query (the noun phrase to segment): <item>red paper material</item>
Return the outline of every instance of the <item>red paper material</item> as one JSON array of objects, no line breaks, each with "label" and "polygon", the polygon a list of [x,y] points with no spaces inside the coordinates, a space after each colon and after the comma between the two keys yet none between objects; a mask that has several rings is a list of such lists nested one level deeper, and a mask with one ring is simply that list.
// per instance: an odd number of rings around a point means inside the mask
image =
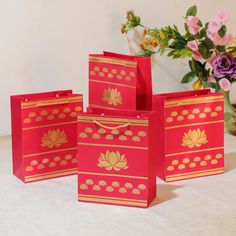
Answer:
[{"label": "red paper material", "polygon": [[157,120],[158,126],[158,138],[157,143],[158,147],[157,158],[157,176],[168,182],[178,180],[223,173],[224,171],[224,102],[223,95],[218,93],[211,94],[209,90],[201,90],[197,91],[193,91],[162,94],[153,96],[153,109],[158,112]]},{"label": "red paper material", "polygon": [[89,57],[89,106],[91,107],[115,109],[142,110],[151,110],[152,94],[151,67],[150,57],[146,57],[130,56],[107,52],[103,54],[91,54]]},{"label": "red paper material", "polygon": [[124,111],[125,110],[116,111],[97,109],[91,108],[88,112],[78,115],[78,166],[79,170],[78,183],[79,201],[102,203],[120,205],[140,207],[146,207],[152,202],[156,195],[156,161],[155,157],[156,147],[155,143],[157,134],[156,125],[156,116],[155,112]]},{"label": "red paper material", "polygon": [[25,183],[63,176],[77,173],[77,142],[76,138],[77,116],[79,113],[83,111],[83,100],[81,94],[73,94],[71,90],[67,90],[63,91],[57,91],[44,93],[26,94],[11,96],[12,130],[13,173]]}]

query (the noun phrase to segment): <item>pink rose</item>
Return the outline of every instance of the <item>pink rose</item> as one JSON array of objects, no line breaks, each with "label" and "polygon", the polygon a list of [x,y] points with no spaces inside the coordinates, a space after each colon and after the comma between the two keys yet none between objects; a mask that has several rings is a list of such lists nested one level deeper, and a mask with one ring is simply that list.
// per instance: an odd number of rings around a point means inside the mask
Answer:
[{"label": "pink rose", "polygon": [[209,21],[208,27],[207,31],[212,34],[218,33],[219,29],[222,27],[222,23],[217,19],[213,19]]},{"label": "pink rose", "polygon": [[212,75],[208,77],[207,82],[212,83],[216,83],[216,78],[215,80],[214,75],[213,77]]},{"label": "pink rose", "polygon": [[215,93],[215,89],[210,87],[209,90],[210,88],[210,93]]},{"label": "pink rose", "polygon": [[199,31],[200,28],[198,24],[199,22],[199,21],[198,17],[194,16],[189,16],[187,19],[187,23],[189,31],[192,35],[196,35]]},{"label": "pink rose", "polygon": [[211,33],[211,32],[207,30],[207,37],[213,41],[214,41],[215,38],[218,33]]},{"label": "pink rose", "polygon": [[229,17],[229,16],[228,12],[224,10],[220,10],[218,13],[217,17],[220,21],[224,23],[228,21]]},{"label": "pink rose", "polygon": [[192,55],[192,56],[194,59],[194,60],[198,61],[202,59],[202,56],[199,51],[194,51]]},{"label": "pink rose", "polygon": [[225,78],[219,80],[219,85],[221,88],[222,89],[225,91],[229,91],[231,87],[231,84],[229,80]]},{"label": "pink rose", "polygon": [[229,34],[226,34],[223,38],[221,37],[217,34],[214,39],[213,41],[215,45],[222,45],[220,46],[228,45],[232,44],[234,42],[234,38],[232,34],[228,33]]},{"label": "pink rose", "polygon": [[197,40],[191,40],[193,41],[189,41],[187,44],[187,47],[191,49],[193,51],[198,51],[198,47],[199,43]]},{"label": "pink rose", "polygon": [[213,51],[212,55],[207,59],[207,63],[212,64],[212,63],[217,56],[215,51]]}]

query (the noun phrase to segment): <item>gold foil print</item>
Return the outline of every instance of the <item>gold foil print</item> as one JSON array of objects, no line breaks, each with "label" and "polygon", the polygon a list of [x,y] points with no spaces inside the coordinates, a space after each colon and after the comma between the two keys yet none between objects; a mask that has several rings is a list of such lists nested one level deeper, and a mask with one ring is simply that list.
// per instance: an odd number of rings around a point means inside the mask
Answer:
[{"label": "gold foil print", "polygon": [[200,166],[206,166],[207,164],[207,162],[205,161],[201,161],[200,164]]},{"label": "gold foil print", "polygon": [[119,130],[114,129],[114,130],[111,131],[111,134],[116,135],[120,134],[119,133]]},{"label": "gold foil print", "polygon": [[85,184],[80,184],[80,189],[85,190],[89,189],[87,188],[89,187]]},{"label": "gold foil print", "polygon": [[50,159],[49,161],[49,158],[44,158],[42,161],[43,164],[49,163]]},{"label": "gold foil print", "polygon": [[122,187],[120,189],[119,187],[119,192],[122,193],[127,193],[127,192],[126,188]]},{"label": "gold foil print", "polygon": [[138,134],[139,135],[137,136],[144,137],[146,136],[146,132],[144,131],[139,131]]},{"label": "gold foil print", "polygon": [[121,73],[120,74],[124,76],[125,74],[126,76],[126,72],[123,70],[119,72]]},{"label": "gold foil print", "polygon": [[192,162],[189,164],[190,169],[191,168],[195,168],[196,167],[196,163]]},{"label": "gold foil print", "polygon": [[114,187],[119,187],[120,186],[119,182],[115,181],[113,181],[111,185]]},{"label": "gold foil print", "polygon": [[211,164],[214,165],[218,163],[218,160],[214,159],[212,161],[211,159]]},{"label": "gold foil print", "polygon": [[183,110],[182,113],[182,115],[187,115],[188,114],[188,110]]},{"label": "gold foil print", "polygon": [[140,190],[138,189],[133,189],[132,192],[132,194],[139,195],[140,194]]},{"label": "gold foil print", "polygon": [[179,114],[175,111],[174,110],[171,114],[172,117],[174,117],[178,115]]},{"label": "gold foil print", "polygon": [[178,116],[177,119],[177,121],[181,121],[185,118],[182,116]]},{"label": "gold foil print", "polygon": [[51,168],[56,166],[56,163],[54,162],[50,162],[49,164],[49,168],[50,166]]},{"label": "gold foil print", "polygon": [[106,134],[105,138],[108,140],[112,140],[113,139],[113,135],[109,134]]},{"label": "gold foil print", "polygon": [[131,77],[135,77],[135,73],[134,72],[130,72],[129,74]]},{"label": "gold foil print", "polygon": [[208,112],[206,113],[211,112],[211,108],[210,107],[206,107],[204,110],[204,112]]},{"label": "gold foil print", "polygon": [[31,119],[29,118],[25,118],[24,121],[25,124],[27,124],[31,123]]},{"label": "gold foil print", "polygon": [[67,109],[66,107],[63,111],[66,113],[70,113],[71,111],[71,109],[67,107]]},{"label": "gold foil print", "polygon": [[65,160],[71,160],[72,159],[72,155],[68,154],[66,155],[65,156]]},{"label": "gold foil print", "polygon": [[41,142],[41,146],[44,147],[51,148],[55,147],[59,147],[64,144],[68,142],[65,132],[58,129],[54,130],[50,130],[46,133],[44,133]]},{"label": "gold foil print", "polygon": [[38,115],[35,119],[36,122],[41,122],[43,119],[43,117],[39,116]]},{"label": "gold foil print", "polygon": [[31,112],[27,115],[31,118],[32,118],[36,116],[36,113],[35,112]]},{"label": "gold foil print", "polygon": [[68,164],[67,160],[62,160],[60,163],[60,165],[67,165]]},{"label": "gold foil print", "polygon": [[85,130],[86,133],[93,133],[93,129],[90,127],[86,127]]},{"label": "gold foil print", "polygon": [[61,113],[61,115],[60,113],[58,117],[61,119],[65,118],[67,116],[63,113]]},{"label": "gold foil print", "polygon": [[191,114],[188,115],[188,119],[192,120],[190,119],[195,119],[195,115]]},{"label": "gold foil print", "polygon": [[133,134],[133,132],[131,130],[127,130],[123,133],[128,136],[132,136]]},{"label": "gold foil print", "polygon": [[191,130],[191,128],[188,132],[184,133],[182,140],[182,146],[185,146],[189,148],[199,147],[208,142],[207,137],[205,130],[195,129]]},{"label": "gold foil print", "polygon": [[77,115],[77,113],[75,112],[71,112],[70,115],[72,117],[76,117]]},{"label": "gold foil print", "polygon": [[92,76],[95,76],[96,75],[95,71],[90,71],[90,73],[88,73]]},{"label": "gold foil print", "polygon": [[117,74],[117,70],[116,69],[112,69],[111,72],[111,73],[116,74]]},{"label": "gold foil print", "polygon": [[101,137],[99,134],[95,133],[92,135],[93,140],[94,139],[100,139]]},{"label": "gold foil print", "polygon": [[196,109],[193,109],[193,114],[197,114],[201,112],[200,111],[198,108],[194,108]]},{"label": "gold foil print", "polygon": [[178,169],[184,169],[185,167],[185,165],[184,164],[180,164],[178,167]]},{"label": "gold foil print", "polygon": [[93,185],[94,183],[95,182],[91,179],[86,179],[85,183],[88,185]]},{"label": "gold foil print", "polygon": [[132,139],[132,141],[136,142],[140,142],[141,140],[139,136],[133,136]]},{"label": "gold foil print", "polygon": [[100,68],[97,66],[96,66],[92,69],[95,71],[100,71]]},{"label": "gold foil print", "polygon": [[44,169],[46,167],[42,164],[40,164],[36,167],[39,169]]},{"label": "gold foil print", "polygon": [[121,169],[126,169],[128,168],[128,164],[124,154],[122,156],[119,151],[115,152],[106,151],[106,153],[101,153],[98,160],[98,165],[99,167],[104,168],[109,171],[113,170],[118,171],[123,170]]},{"label": "gold foil print", "polygon": [[121,80],[122,78],[122,76],[118,74],[116,77],[117,79]]},{"label": "gold foil print", "polygon": [[109,71],[108,68],[104,67],[103,70],[104,73],[107,73]]},{"label": "gold foil print", "polygon": [[183,161],[184,164],[186,164],[190,162],[190,159],[188,158],[184,158]]},{"label": "gold foil print", "polygon": [[48,114],[48,112],[47,111],[43,111],[39,114],[42,116],[47,116]]},{"label": "gold foil print", "polygon": [[54,162],[55,160],[56,162],[61,160],[61,157],[59,156],[57,156],[53,158]]},{"label": "gold foil print", "polygon": [[48,115],[47,118],[47,120],[53,120],[54,118],[54,116],[52,115]]},{"label": "gold foil print", "polygon": [[217,116],[217,112],[211,112],[210,116],[212,117],[216,117]]},{"label": "gold foil print", "polygon": [[206,118],[206,114],[204,113],[202,113],[198,116],[201,118]]},{"label": "gold foil print", "polygon": [[38,165],[38,161],[36,160],[32,160],[30,164],[33,166],[36,165]]},{"label": "gold foil print", "polygon": [[74,164],[78,162],[77,158],[73,158],[71,162]]},{"label": "gold foil print", "polygon": [[172,166],[168,166],[167,169],[167,171],[173,171],[174,169],[174,167]]},{"label": "gold foil print", "polygon": [[83,132],[82,131],[79,135],[80,138],[87,138],[87,134]]},{"label": "gold foil print", "polygon": [[103,134],[107,133],[105,132],[107,131],[103,128],[99,128],[98,131],[98,133]]},{"label": "gold foil print", "polygon": [[110,88],[106,88],[103,93],[103,96],[102,100],[108,104],[111,105],[117,106],[123,103],[122,98],[123,100],[121,93],[122,92],[119,92],[116,88],[114,89]]},{"label": "gold foil print", "polygon": [[215,158],[218,159],[220,159],[224,156],[221,154],[216,154]]},{"label": "gold foil print", "polygon": [[166,122],[170,123],[173,122],[173,118],[172,117],[168,117],[166,120]]},{"label": "gold foil print", "polygon": [[217,106],[215,109],[215,111],[221,111],[223,109],[222,106]]},{"label": "gold foil print", "polygon": [[114,188],[110,186],[107,186],[106,189],[107,192],[113,192],[114,190]]},{"label": "gold foil print", "polygon": [[173,160],[172,163],[172,165],[178,165],[179,163],[179,161],[177,160]]},{"label": "gold foil print", "polygon": [[113,74],[110,73],[106,76],[109,78],[113,78]]},{"label": "gold foil print", "polygon": [[99,72],[98,76],[100,77],[104,77],[105,76],[103,72]]},{"label": "gold foil print", "polygon": [[55,114],[59,114],[59,109],[54,109],[53,111],[52,109],[52,114],[57,115]]},{"label": "gold foil print", "polygon": [[126,76],[125,79],[127,81],[131,81],[131,78],[128,76]]},{"label": "gold foil print", "polygon": [[204,157],[204,161],[205,159],[207,161],[212,159],[211,155],[207,155]]},{"label": "gold foil print", "polygon": [[144,184],[139,184],[138,187],[140,190],[145,190],[146,189],[146,185]]},{"label": "gold foil print", "polygon": [[127,139],[128,138],[124,135],[120,135],[118,139],[121,141],[126,141]]},{"label": "gold foil print", "polygon": [[105,182],[107,181],[101,180],[97,183],[101,186],[106,186],[107,183]]},{"label": "gold foil print", "polygon": [[26,172],[33,171],[33,167],[31,166],[27,166],[26,168]]},{"label": "gold foil print", "polygon": [[194,162],[198,162],[202,159],[199,157],[195,157],[194,160]]},{"label": "gold foil print", "polygon": [[75,111],[80,112],[78,111],[82,111],[82,107],[80,106],[76,106],[75,109]]},{"label": "gold foil print", "polygon": [[133,188],[133,184],[128,182],[129,183],[125,183],[125,187],[129,189]]}]

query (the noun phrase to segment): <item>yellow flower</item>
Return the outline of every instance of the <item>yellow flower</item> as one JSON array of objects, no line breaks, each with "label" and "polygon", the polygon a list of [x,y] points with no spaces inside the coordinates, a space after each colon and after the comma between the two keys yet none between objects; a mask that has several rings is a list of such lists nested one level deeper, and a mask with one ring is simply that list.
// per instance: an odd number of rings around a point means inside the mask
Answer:
[{"label": "yellow flower", "polygon": [[184,133],[182,146],[186,146],[190,148],[196,147],[200,147],[202,144],[206,144],[208,142],[206,132],[203,130],[202,132],[200,129],[194,130],[189,129],[188,133]]},{"label": "yellow flower", "polygon": [[164,34],[160,34],[160,38],[163,39],[165,39],[165,35]]},{"label": "yellow flower", "polygon": [[110,170],[114,169],[115,171],[119,171],[122,169],[126,169],[128,168],[127,163],[127,161],[124,154],[122,156],[118,151],[116,152],[105,151],[107,152],[105,154],[101,153],[98,160],[98,166],[105,169],[110,171]]},{"label": "yellow flower", "polygon": [[116,89],[108,88],[104,90],[103,95],[103,101],[109,103],[107,104],[112,105],[116,106],[119,105],[123,103],[121,93]]},{"label": "yellow flower", "polygon": [[54,130],[49,130],[48,133],[45,133],[43,134],[41,146],[44,147],[53,148],[55,145],[55,147],[59,147],[63,144],[67,143],[67,137],[64,131],[61,131],[58,129]]},{"label": "yellow flower", "polygon": [[197,79],[199,80],[197,80],[192,84],[192,88],[195,90],[197,90],[201,88],[202,86],[201,80]]}]

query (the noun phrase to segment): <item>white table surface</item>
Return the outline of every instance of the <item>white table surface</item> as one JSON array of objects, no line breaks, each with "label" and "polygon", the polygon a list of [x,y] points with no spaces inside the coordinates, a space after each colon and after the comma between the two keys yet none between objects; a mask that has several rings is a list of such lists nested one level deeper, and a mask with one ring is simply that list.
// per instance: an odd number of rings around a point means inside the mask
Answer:
[{"label": "white table surface", "polygon": [[24,184],[12,175],[11,160],[11,141],[10,137],[6,137],[0,138],[0,236],[69,236],[105,235],[108,236],[163,236],[161,235],[170,236],[221,236],[225,235],[230,236],[236,236],[236,137],[225,135],[225,166],[226,174],[176,182],[167,184],[159,180],[157,185],[159,198],[159,203],[147,209],[113,206],[88,203],[77,203],[77,181],[76,176],[72,176],[28,184]]}]

